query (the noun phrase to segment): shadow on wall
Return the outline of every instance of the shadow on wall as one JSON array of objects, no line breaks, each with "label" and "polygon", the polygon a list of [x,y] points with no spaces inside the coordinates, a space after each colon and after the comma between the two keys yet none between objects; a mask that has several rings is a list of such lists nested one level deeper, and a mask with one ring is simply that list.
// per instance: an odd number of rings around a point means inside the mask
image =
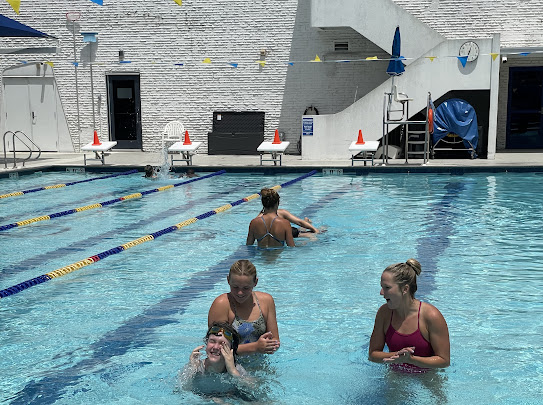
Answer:
[{"label": "shadow on wall", "polygon": [[[288,66],[279,123],[280,130],[285,132],[285,137],[291,144],[287,150],[288,154],[301,154],[297,146],[301,137],[301,117],[309,106],[317,107],[320,114],[332,114],[342,111],[388,79],[386,72],[388,61],[334,63],[325,61],[339,60],[364,59],[368,56],[377,56],[381,58],[389,58],[389,54],[349,27],[343,27],[320,29],[311,26],[311,0],[299,0],[292,37],[289,59],[294,64]],[[296,63],[296,62],[315,60],[317,54],[323,63]]]}]

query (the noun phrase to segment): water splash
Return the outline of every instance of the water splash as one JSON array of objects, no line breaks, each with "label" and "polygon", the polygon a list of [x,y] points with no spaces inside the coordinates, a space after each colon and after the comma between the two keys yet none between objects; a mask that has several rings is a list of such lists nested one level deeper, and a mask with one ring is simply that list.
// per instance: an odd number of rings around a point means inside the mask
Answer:
[{"label": "water splash", "polygon": [[170,169],[171,167],[168,158],[168,153],[166,145],[162,150],[161,153],[161,162],[162,162],[160,166],[156,168],[157,176],[158,179],[164,180],[169,178],[170,176]]}]

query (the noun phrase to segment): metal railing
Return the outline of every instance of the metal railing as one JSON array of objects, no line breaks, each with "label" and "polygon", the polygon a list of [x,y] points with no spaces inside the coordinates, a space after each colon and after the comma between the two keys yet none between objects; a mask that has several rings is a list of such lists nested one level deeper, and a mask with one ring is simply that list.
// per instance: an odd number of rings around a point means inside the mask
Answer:
[{"label": "metal railing", "polygon": [[6,131],[3,136],[3,142],[4,158],[5,168],[8,168],[7,158],[6,137],[10,134],[12,135],[13,155],[13,168],[17,168],[16,150],[15,143],[15,139],[17,139],[24,145],[25,145],[29,152],[29,156],[25,159],[22,160],[22,165],[24,168],[24,163],[32,157],[33,153],[32,147],[27,144],[18,134],[22,135],[28,141],[38,150],[38,156],[35,157],[36,161],[40,157],[41,153],[41,148],[29,138],[26,134],[21,131]]}]

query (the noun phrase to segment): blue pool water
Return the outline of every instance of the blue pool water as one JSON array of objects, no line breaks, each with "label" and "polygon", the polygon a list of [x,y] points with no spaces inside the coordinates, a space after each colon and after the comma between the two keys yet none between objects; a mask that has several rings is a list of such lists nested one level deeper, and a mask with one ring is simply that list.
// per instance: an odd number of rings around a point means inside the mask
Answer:
[{"label": "blue pool water", "polygon": [[[540,174],[483,173],[458,176],[446,174],[385,174],[361,176],[312,176],[280,190],[282,207],[329,228],[317,241],[302,242],[300,247],[271,252],[244,246],[248,224],[261,208],[259,200],[253,200],[14,295],[0,299],[0,402],[11,404],[149,404],[204,404],[210,401],[177,388],[177,375],[205,334],[208,308],[215,296],[227,291],[226,275],[231,264],[242,257],[252,259],[260,275],[257,289],[275,296],[282,349],[259,363],[246,366],[259,379],[261,403],[294,404],[466,404],[537,404],[543,393],[543,302],[543,264],[542,213],[543,178]],[[225,174],[114,205],[0,232],[0,290],[52,271],[253,194],[265,186],[275,186],[300,175]],[[451,344],[451,367],[424,375],[402,375],[367,360],[368,343],[376,311],[384,302],[379,293],[380,274],[387,265],[414,257],[423,264],[417,297],[438,306],[448,322]],[[178,179],[150,181],[135,174],[0,200],[0,226],[182,181]],[[0,180],[0,194],[94,177],[105,173],[45,173]]]}]

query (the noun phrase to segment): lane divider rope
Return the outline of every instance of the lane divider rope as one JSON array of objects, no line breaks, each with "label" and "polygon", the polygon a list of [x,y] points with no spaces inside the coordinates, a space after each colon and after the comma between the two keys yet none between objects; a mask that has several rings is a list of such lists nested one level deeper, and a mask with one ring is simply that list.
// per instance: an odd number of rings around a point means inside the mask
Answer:
[{"label": "lane divider rope", "polygon": [[21,191],[14,192],[0,195],[0,199],[18,196],[21,196],[25,194],[51,189],[62,188],[76,184],[98,180],[106,179],[124,175],[127,175],[139,172],[138,171],[137,168],[129,171],[125,172],[108,175],[89,179],[66,183],[53,185],[32,189]]},{"label": "lane divider rope", "polygon": [[[194,223],[200,220],[210,217],[233,207],[252,200],[259,197],[260,193],[256,193],[213,210],[202,214],[161,230],[100,253],[66,266],[23,282],[8,288],[0,290],[0,298],[4,298],[18,293],[33,286],[37,285],[80,269],[112,255],[122,252],[130,248],[172,232]],[[276,191],[280,189],[291,185],[317,173],[318,171],[314,170],[299,177],[279,185],[272,187]]]},{"label": "lane divider rope", "polygon": [[149,190],[138,193],[134,193],[126,196],[103,202],[97,203],[60,212],[48,215],[45,215],[20,221],[10,224],[0,226],[0,231],[4,231],[12,228],[25,226],[34,223],[73,214],[75,213],[89,210],[104,207],[119,202],[137,198],[141,198],[145,195],[152,193],[166,190],[193,182],[201,180],[226,173],[225,169],[208,175],[198,177],[178,183]]}]

